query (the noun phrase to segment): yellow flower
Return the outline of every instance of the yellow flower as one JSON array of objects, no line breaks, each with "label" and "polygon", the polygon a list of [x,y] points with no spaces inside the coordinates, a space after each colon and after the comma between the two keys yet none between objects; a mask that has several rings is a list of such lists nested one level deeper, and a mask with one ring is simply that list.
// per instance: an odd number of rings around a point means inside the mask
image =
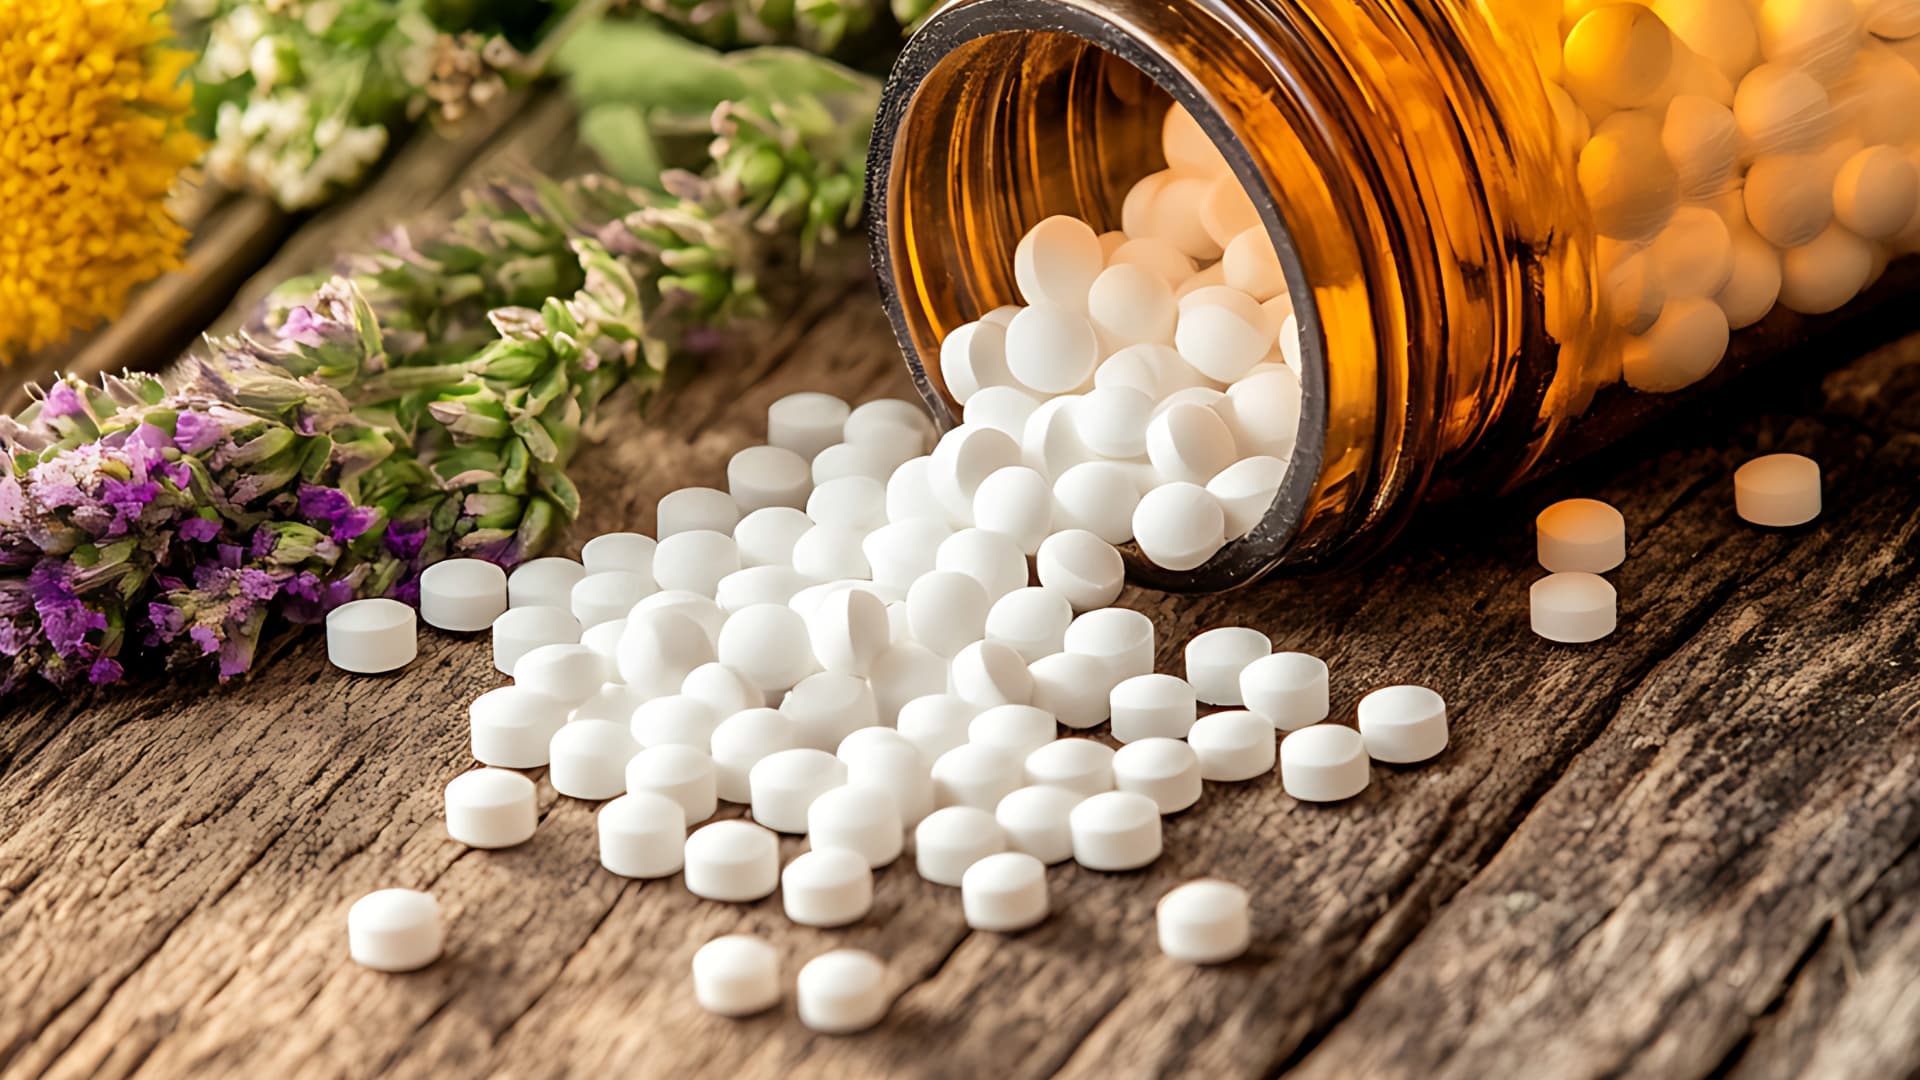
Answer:
[{"label": "yellow flower", "polygon": [[191,89],[181,77],[191,55],[165,46],[168,30],[161,0],[0,0],[0,361],[22,348],[37,349],[120,311],[129,288],[177,265],[186,232],[168,213],[163,200],[180,169],[197,157],[202,146],[183,124],[191,103]]}]

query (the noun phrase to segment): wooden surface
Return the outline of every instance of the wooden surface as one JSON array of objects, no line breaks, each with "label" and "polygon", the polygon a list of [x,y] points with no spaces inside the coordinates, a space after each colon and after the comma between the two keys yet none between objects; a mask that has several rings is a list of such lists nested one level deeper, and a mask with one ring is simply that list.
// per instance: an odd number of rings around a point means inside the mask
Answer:
[{"label": "wooden surface", "polygon": [[[1016,937],[966,930],[955,891],[921,882],[904,861],[879,874],[874,914],[844,931],[789,926],[775,898],[745,907],[695,900],[676,879],[627,883],[598,868],[591,806],[541,789],[542,824],[532,842],[504,852],[469,851],[444,836],[441,788],[470,765],[464,703],[499,683],[483,639],[423,632],[419,660],[390,678],[343,678],[313,636],[284,643],[250,682],[63,698],[37,692],[0,704],[0,1070],[6,1076],[237,1075],[1241,1076],[1900,1076],[1920,1071],[1920,585],[1914,560],[1920,517],[1920,340],[1830,370],[1782,372],[1539,487],[1492,504],[1429,512],[1388,560],[1356,573],[1197,599],[1130,592],[1121,600],[1156,617],[1163,670],[1198,628],[1241,622],[1330,661],[1339,721],[1367,688],[1407,680],[1435,686],[1451,702],[1453,745],[1423,767],[1379,767],[1366,794],[1333,807],[1296,804],[1271,779],[1209,787],[1199,806],[1166,820],[1167,855],[1137,874],[1050,870],[1056,916]],[[588,512],[573,541],[613,528],[651,528],[653,501],[676,486],[720,482],[728,455],[761,436],[765,405],[793,389],[825,388],[857,400],[908,389],[869,283],[822,287],[782,324],[580,459]],[[709,937],[742,930],[766,934],[793,970],[827,947],[858,945],[887,959],[895,1002],[883,1026],[857,1038],[811,1036],[782,1008],[743,1022],[705,1016],[688,999],[688,958]],[[1626,512],[1631,538],[1617,635],[1592,647],[1552,646],[1527,631],[1533,511],[1571,493],[1604,497]],[[1256,943],[1249,957],[1213,970],[1179,966],[1156,952],[1152,905],[1173,884],[1203,874],[1238,881],[1254,894]],[[411,976],[380,976],[345,961],[345,910],[356,897],[385,885],[432,889],[449,920],[447,957]],[[1814,526],[1785,534],[1746,527],[1731,514],[1731,469],[1754,453],[1806,451],[1826,466],[1828,511]]]}]

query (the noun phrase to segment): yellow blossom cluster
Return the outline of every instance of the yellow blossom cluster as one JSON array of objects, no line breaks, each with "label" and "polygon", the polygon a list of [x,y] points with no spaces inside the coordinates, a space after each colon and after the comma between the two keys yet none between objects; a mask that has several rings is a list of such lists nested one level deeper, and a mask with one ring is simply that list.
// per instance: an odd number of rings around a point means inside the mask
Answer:
[{"label": "yellow blossom cluster", "polygon": [[118,313],[131,287],[177,265],[185,233],[164,207],[166,196],[180,169],[197,158],[202,145],[184,126],[192,91],[181,75],[192,56],[166,46],[168,31],[162,0],[0,0],[0,358],[60,341],[74,330]]}]

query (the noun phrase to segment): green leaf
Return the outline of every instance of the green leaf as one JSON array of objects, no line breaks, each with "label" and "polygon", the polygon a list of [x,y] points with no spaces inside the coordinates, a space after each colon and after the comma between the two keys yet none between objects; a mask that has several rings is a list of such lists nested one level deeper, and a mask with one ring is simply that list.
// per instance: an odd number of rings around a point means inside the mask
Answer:
[{"label": "green leaf", "polygon": [[554,64],[569,77],[573,96],[585,105],[624,103],[694,110],[711,107],[723,100],[744,96],[754,89],[721,54],[678,38],[642,21],[603,21],[572,36],[559,50]]},{"label": "green leaf", "polygon": [[664,164],[648,124],[639,106],[629,103],[605,103],[588,107],[579,120],[579,137],[596,153],[608,172],[624,182],[656,187]]}]

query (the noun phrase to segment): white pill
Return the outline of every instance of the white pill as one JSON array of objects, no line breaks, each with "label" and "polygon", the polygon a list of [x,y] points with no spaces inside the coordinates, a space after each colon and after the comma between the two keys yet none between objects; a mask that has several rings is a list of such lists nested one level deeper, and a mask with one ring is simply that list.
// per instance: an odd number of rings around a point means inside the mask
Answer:
[{"label": "white pill", "polygon": [[1787,528],[1805,524],[1817,518],[1822,508],[1821,478],[1819,464],[1802,455],[1781,453],[1762,456],[1740,466],[1734,473],[1735,508],[1741,518],[1753,524],[1778,528]]},{"label": "white pill", "polygon": [[1249,780],[1272,771],[1276,762],[1277,750],[1274,726],[1266,719],[1244,710],[1226,710],[1199,718],[1188,732],[1187,741],[1198,758],[1201,777],[1205,780],[1233,782]]},{"label": "white pill", "polygon": [[1736,187],[1734,171],[1738,163],[1739,137],[1735,117],[1727,106],[1701,95],[1683,94],[1673,98],[1666,111],[1661,128],[1662,145],[1674,167],[1683,198],[1694,200],[1710,199]]},{"label": "white pill", "polygon": [[1082,220],[1066,215],[1056,215],[1042,220],[1026,233],[1016,247],[1014,262],[1015,281],[1023,298],[1029,305],[1050,304],[1077,311],[1086,308],[1089,289],[1105,264],[1099,236]]},{"label": "white pill", "polygon": [[430,964],[441,956],[444,938],[439,908],[433,896],[421,891],[391,888],[376,891],[360,898],[349,909],[347,921],[350,957],[357,963],[373,970],[396,973],[417,970]]},{"label": "white pill", "polygon": [[1110,692],[1109,706],[1113,736],[1124,744],[1155,737],[1178,739],[1186,737],[1197,716],[1197,698],[1195,688],[1184,680],[1168,674],[1148,673],[1130,677],[1116,684]]},{"label": "white pill", "polygon": [[904,847],[904,825],[897,798],[885,787],[850,782],[817,796],[808,811],[808,843],[814,851],[843,850],[853,853],[865,867],[878,868],[889,864],[898,858]]},{"label": "white pill", "polygon": [[1003,798],[995,809],[995,819],[1004,831],[1010,849],[1027,855],[1046,865],[1064,862],[1072,857],[1072,844],[1069,820],[1072,809],[1086,797],[1085,793],[1064,787],[1036,785],[1018,789]]},{"label": "white pill", "polygon": [[1150,270],[1158,276],[1171,288],[1177,288],[1193,275],[1195,268],[1194,261],[1166,239],[1146,236],[1134,236],[1108,257],[1108,266],[1135,265]]},{"label": "white pill", "polygon": [[825,596],[807,618],[806,623],[813,654],[827,671],[863,677],[870,671],[874,659],[891,644],[890,629],[885,604],[873,594],[864,590],[846,589]]},{"label": "white pill", "polygon": [[924,646],[911,641],[892,644],[874,661],[869,680],[874,689],[882,725],[893,723],[904,705],[918,697],[946,691],[948,662]]},{"label": "white pill", "polygon": [[694,669],[715,660],[715,650],[701,626],[688,616],[672,610],[643,610],[637,607],[629,617],[617,649],[616,662],[621,679],[650,698],[675,693]]},{"label": "white pill", "polygon": [[1057,724],[1053,714],[1029,705],[1001,705],[985,709],[969,723],[968,743],[989,746],[1001,750],[1016,762],[1023,762],[1030,752],[1053,741],[1057,732]]},{"label": "white pill", "polygon": [[1302,394],[1298,376],[1289,367],[1261,365],[1229,387],[1227,400],[1217,409],[1241,454],[1261,453],[1273,457],[1289,457],[1298,435]]},{"label": "white pill", "polygon": [[672,589],[652,594],[641,601],[629,613],[628,620],[630,624],[639,616],[645,616],[653,612],[669,612],[683,616],[698,625],[710,642],[715,641],[728,615],[712,597],[681,589]]},{"label": "white pill", "polygon": [[914,825],[934,809],[934,791],[929,764],[913,745],[896,742],[871,742],[850,747],[842,757],[847,767],[848,787],[881,790],[891,797],[901,825],[908,828]]},{"label": "white pill", "polygon": [[1577,498],[1559,501],[1544,509],[1536,518],[1538,560],[1549,571],[1578,571],[1597,574],[1612,570],[1625,560],[1625,519],[1617,509],[1599,500]]},{"label": "white pill", "polygon": [[1097,455],[1079,438],[1074,417],[1081,396],[1069,394],[1046,399],[1030,417],[1020,439],[1022,463],[1046,476],[1056,478],[1075,465],[1096,459]]},{"label": "white pill", "polygon": [[629,795],[650,792],[672,799],[682,810],[685,824],[694,824],[710,819],[717,809],[716,769],[705,747],[697,748],[676,744],[664,744],[644,748],[628,762],[625,769],[626,789]]},{"label": "white pill", "polygon": [[[1435,757],[1445,749],[1448,741],[1448,728],[1445,703],[1439,694],[1426,687],[1411,685],[1398,685],[1375,690],[1361,699],[1358,706],[1358,729],[1367,753],[1373,760],[1398,764],[1416,763]],[[1576,575],[1601,581],[1591,575]]]},{"label": "white pill", "polygon": [[713,733],[723,717],[707,702],[683,693],[654,698],[639,706],[630,717],[630,730],[637,744],[646,748],[676,745],[704,751],[710,748]]},{"label": "white pill", "polygon": [[982,858],[1007,850],[1006,836],[995,820],[989,803],[988,809],[970,805],[950,805],[934,811],[921,821],[915,830],[916,871],[923,879],[940,885],[961,886],[966,869]]},{"label": "white pill", "polygon": [[853,732],[879,723],[875,694],[864,678],[841,672],[821,672],[806,677],[784,696],[779,709],[792,721],[799,746],[832,752]]},{"label": "white pill", "polygon": [[933,424],[926,411],[919,402],[896,398],[881,398],[866,402],[852,409],[843,427],[842,437],[845,442],[861,442],[886,429],[902,429],[917,433],[925,441],[930,440],[934,432]]},{"label": "white pill", "polygon": [[573,707],[568,717],[569,721],[592,719],[612,721],[618,723],[629,723],[634,712],[649,700],[643,693],[616,680],[603,683],[601,688],[585,701]]},{"label": "white pill", "polygon": [[1222,268],[1225,284],[1262,302],[1285,293],[1286,283],[1278,255],[1264,225],[1255,223],[1240,232],[1226,245],[1222,260]]},{"label": "white pill", "polygon": [[873,747],[887,745],[912,749],[914,745],[898,732],[896,728],[879,726],[875,723],[849,731],[839,742],[834,752],[843,763],[849,762]]},{"label": "white pill", "polygon": [[938,545],[952,533],[944,518],[920,517],[893,521],[870,532],[862,542],[862,550],[876,583],[907,589],[921,577],[933,571]]},{"label": "white pill", "polygon": [[948,751],[935,760],[930,770],[936,807],[967,806],[990,810],[1007,794],[1023,784],[1022,760],[997,747],[968,742]]},{"label": "white pill", "polygon": [[1193,805],[1201,796],[1202,780],[1200,764],[1195,751],[1185,742],[1174,738],[1150,737],[1125,744],[1116,752],[1113,762],[1116,789],[1123,791],[1131,791],[1151,798],[1162,814],[1176,813]]},{"label": "white pill", "polygon": [[809,461],[821,450],[839,441],[851,413],[849,405],[839,398],[821,392],[799,392],[782,397],[767,407],[768,445],[792,452]]},{"label": "white pill", "polygon": [[778,1003],[781,991],[778,951],[764,941],[751,935],[736,934],[722,936],[706,943],[693,955],[692,966],[695,1000],[708,1012],[727,1017],[742,1017],[764,1011]]},{"label": "white pill", "polygon": [[333,609],[325,617],[328,661],[343,670],[356,673],[383,673],[403,667],[417,657],[417,615],[411,606],[392,599],[372,598],[350,601]]},{"label": "white pill", "polygon": [[1330,712],[1328,668],[1325,662],[1316,657],[1300,652],[1280,652],[1251,661],[1240,673],[1241,699],[1246,708],[1278,730],[1293,731],[1325,720]]},{"label": "white pill", "polygon": [[707,702],[721,718],[729,717],[738,712],[761,707],[766,704],[766,695],[737,671],[716,661],[703,664],[689,672],[682,682],[678,692]]},{"label": "white pill", "polygon": [[1865,288],[1879,258],[1875,246],[1837,224],[1832,224],[1808,243],[1785,251],[1782,256],[1782,280],[1778,302],[1789,310],[1810,315],[1824,314],[1835,311]]},{"label": "white pill", "polygon": [[1143,554],[1163,568],[1178,571],[1190,570],[1206,562],[1225,544],[1225,513],[1218,499],[1197,483],[1173,482],[1160,485],[1144,495],[1135,509],[1133,531],[1135,539]]},{"label": "white pill", "polygon": [[1787,249],[1810,243],[1829,225],[1833,212],[1833,187],[1810,155],[1767,154],[1757,158],[1749,168],[1743,189],[1743,207],[1753,230],[1776,247]]},{"label": "white pill", "polygon": [[778,710],[770,708],[752,708],[734,714],[724,719],[715,727],[709,743],[715,770],[718,797],[734,803],[750,803],[752,796],[750,774],[751,768],[768,755],[795,748],[798,744],[791,719]]},{"label": "white pill", "polygon": [[[717,514],[712,523],[703,523],[693,527],[730,532],[737,523],[738,515],[773,506],[800,507],[806,505],[813,483],[810,462],[794,451],[777,446],[755,446],[740,450],[730,459],[727,468],[728,493],[737,507],[734,521],[727,521],[722,529]],[[663,526],[662,536],[669,535]]]},{"label": "white pill", "polygon": [[1040,924],[1049,914],[1049,902],[1044,863],[1033,855],[1022,851],[1005,851],[983,857],[965,870],[961,881],[963,912],[969,926],[975,929],[1004,933],[1014,933]]},{"label": "white pill", "polygon": [[894,469],[911,455],[903,455],[893,449],[870,443],[840,443],[826,448],[814,457],[811,467],[811,480],[816,487],[837,479],[858,476],[884,483]]},{"label": "white pill", "polygon": [[1036,555],[1035,564],[1041,585],[1065,597],[1076,613],[1104,607],[1117,599],[1125,581],[1124,562],[1115,546],[1086,529],[1072,528],[1055,532],[1042,542]]},{"label": "white pill", "polygon": [[595,801],[613,798],[625,792],[625,765],[642,749],[633,738],[627,725],[601,720],[584,720],[567,724],[553,734],[549,747],[549,780],[557,792],[570,797]]},{"label": "white pill", "polygon": [[[1151,218],[1150,234],[1166,239],[1184,254],[1195,259],[1205,261],[1217,260],[1222,255],[1222,248],[1207,229],[1201,210],[1212,187],[1212,178],[1176,173],[1153,196],[1150,212]],[[1208,269],[1217,271],[1217,266]]]},{"label": "white pill", "polygon": [[[1095,369],[1094,389],[1122,388],[1135,390],[1155,401],[1160,395],[1160,369],[1154,358],[1153,346],[1133,345],[1114,352]],[[1168,353],[1173,351],[1162,346]]]},{"label": "white pill", "polygon": [[1057,528],[1083,530],[1112,546],[1124,543],[1133,538],[1133,518],[1141,493],[1133,475],[1125,465],[1109,462],[1084,462],[1070,467],[1054,481],[1053,525]]},{"label": "white pill", "polygon": [[610,672],[609,679],[610,684],[623,682],[617,670],[617,648],[619,639],[624,635],[627,621],[624,617],[604,622],[582,632],[580,642],[605,658],[608,662]]},{"label": "white pill", "polygon": [[817,669],[810,645],[806,622],[799,613],[784,605],[760,604],[733,613],[721,629],[715,659],[737,671],[757,688],[767,693],[778,693],[790,688]]},{"label": "white pill", "polygon": [[[1174,339],[1176,348],[1184,361],[1200,373],[1219,382],[1231,382],[1243,376],[1266,356],[1274,342],[1274,335],[1267,325],[1265,314],[1256,300],[1236,290],[1219,285],[1189,295],[1188,300],[1204,295],[1207,302],[1183,303]],[[1241,298],[1245,302],[1223,303],[1213,302],[1222,293]]]},{"label": "white pill", "polygon": [[1247,665],[1273,652],[1272,643],[1265,633],[1246,627],[1222,627],[1203,632],[1189,641],[1184,652],[1187,677],[1201,703],[1239,706],[1244,703],[1240,687],[1240,676]]},{"label": "white pill", "polygon": [[781,874],[781,887],[783,907],[788,918],[796,924],[819,927],[838,927],[857,922],[871,910],[873,898],[872,873],[864,857],[859,852],[838,848],[817,848],[798,855]]},{"label": "white pill", "polygon": [[934,449],[928,469],[928,483],[954,524],[967,524],[971,516],[973,498],[982,481],[996,470],[1020,463],[1020,448],[1014,440],[1001,431],[981,426],[963,424],[944,434]]},{"label": "white pill", "polygon": [[1257,455],[1239,460],[1218,473],[1204,486],[1220,503],[1225,519],[1227,540],[1239,539],[1250,533],[1265,519],[1285,479],[1288,467],[1287,461],[1273,456]]},{"label": "white pill", "polygon": [[871,571],[863,550],[864,535],[858,531],[833,526],[817,525],[799,538],[793,550],[793,566],[796,572],[812,580],[823,581],[868,577]]},{"label": "white pill", "polygon": [[798,593],[812,584],[812,580],[787,566],[763,565],[748,567],[735,571],[720,579],[715,589],[715,601],[724,612],[729,614],[757,604],[786,604]]},{"label": "white pill", "polygon": [[563,607],[540,605],[508,610],[495,619],[490,633],[494,668],[510,676],[515,665],[522,656],[536,648],[554,643],[578,643],[582,630],[578,621]]},{"label": "white pill", "polygon": [[1846,160],[1835,179],[1833,200],[1836,219],[1854,233],[1871,240],[1887,239],[1902,231],[1920,204],[1920,175],[1905,154],[1895,147],[1882,145],[1860,150]]},{"label": "white pill", "polygon": [[1095,328],[1109,340],[1125,344],[1172,342],[1179,312],[1172,285],[1152,267],[1131,263],[1120,263],[1107,268],[1098,275],[1085,295],[1088,314]]},{"label": "white pill", "polygon": [[969,725],[981,710],[956,695],[941,693],[922,696],[907,703],[899,711],[897,723],[899,733],[914,746],[929,765],[943,754],[967,741]]},{"label": "white pill", "polygon": [[1068,307],[1043,304],[1027,308],[1014,317],[1006,331],[1006,352],[1008,369],[1019,384],[1043,394],[1060,394],[1074,391],[1089,380],[1100,357],[1100,351],[1094,327],[1085,316]]},{"label": "white pill", "polygon": [[1678,177],[1661,143],[1661,126],[1651,110],[1627,110],[1605,117],[1579,152],[1576,170],[1577,181],[1591,212],[1596,229],[1602,236],[1623,241],[1638,241],[1650,238],[1665,224],[1678,202]]},{"label": "white pill", "polygon": [[[687,487],[670,492],[659,499],[656,509],[657,536],[661,542],[674,535],[697,530],[730,534],[739,521],[743,509],[729,493],[711,487]],[[660,544],[655,545],[655,558],[659,556]],[[663,587],[675,587],[662,582]]]},{"label": "white pill", "polygon": [[1781,261],[1777,249],[1749,229],[1736,230],[1733,240],[1735,269],[1732,277],[1716,298],[1732,330],[1742,329],[1759,321],[1776,305],[1782,281]]},{"label": "white pill", "polygon": [[1042,586],[1015,589],[994,602],[988,612],[984,625],[985,640],[1007,645],[1015,649],[1028,664],[1062,651],[1065,632],[1073,617],[1072,606],[1062,593]]},{"label": "white pill", "polygon": [[800,1020],[809,1029],[826,1034],[853,1034],[873,1027],[885,1017],[889,1002],[884,964],[870,953],[855,949],[839,949],[815,958],[801,969],[796,981],[796,1004]]},{"label": "white pill", "polygon": [[507,574],[499,565],[479,559],[455,558],[444,560],[427,568],[420,576],[420,618],[430,626],[449,631],[468,632],[486,629],[507,609]]},{"label": "white pill", "polygon": [[658,587],[650,576],[630,571],[609,571],[588,575],[575,583],[570,592],[569,608],[584,629],[623,618],[640,600],[658,591]]},{"label": "white pill", "polygon": [[970,398],[963,410],[966,424],[989,428],[999,431],[1016,440],[1022,437],[1026,423],[1041,402],[1027,390],[1011,386],[985,387]]},{"label": "white pill", "polygon": [[567,722],[568,708],[566,704],[517,686],[509,686],[487,691],[469,705],[471,751],[475,759],[488,766],[520,769],[537,768],[547,765],[550,740]]},{"label": "white pill", "polygon": [[1107,607],[1082,613],[1070,625],[1064,639],[1064,651],[1093,657],[1107,665],[1110,678],[1116,683],[1133,676],[1153,672],[1155,658],[1155,632],[1152,620],[1140,612],[1124,608]]},{"label": "white pill", "polygon": [[611,672],[604,657],[582,644],[557,643],[538,647],[528,652],[514,664],[514,682],[533,692],[564,702],[570,707],[582,703],[596,694]]},{"label": "white pill", "polygon": [[1146,451],[1156,471],[1167,480],[1203,484],[1236,460],[1234,437],[1224,420],[1213,409],[1191,404],[1180,404],[1164,409],[1147,426]]},{"label": "white pill", "polygon": [[1731,278],[1734,267],[1731,234],[1720,214],[1706,206],[1684,206],[1677,209],[1667,224],[1655,238],[1649,252],[1667,294],[1673,297],[1711,297],[1717,294]]},{"label": "white pill", "polygon": [[939,656],[951,657],[968,645],[983,638],[986,617],[990,607],[985,587],[976,578],[956,570],[935,570],[914,581],[907,595],[907,615],[913,639]]},{"label": "white pill", "polygon": [[1358,795],[1369,783],[1369,766],[1364,742],[1359,732],[1351,728],[1328,724],[1316,724],[1291,732],[1281,739],[1279,754],[1282,787],[1287,794],[1301,801],[1338,801]]},{"label": "white pill", "polygon": [[1032,751],[1024,762],[1024,776],[1029,785],[1062,788],[1084,797],[1114,789],[1114,778],[1112,761],[1115,751],[1103,744],[1087,738],[1062,738]]},{"label": "white pill", "polygon": [[451,839],[472,847],[491,849],[508,847],[524,842],[533,836],[538,821],[535,783],[519,773],[497,768],[484,768],[461,774],[447,784],[445,791],[446,828]]},{"label": "white pill", "polygon": [[559,557],[548,557],[529,560],[513,570],[508,577],[508,606],[512,609],[540,605],[568,609],[572,586],[586,574],[585,568],[575,560]]},{"label": "white pill", "polygon": [[588,575],[613,571],[627,571],[651,576],[652,561],[657,542],[651,537],[636,532],[616,532],[599,535],[586,542],[581,551],[581,560]]},{"label": "white pill", "polygon": [[748,773],[753,818],[762,825],[779,832],[799,834],[807,830],[807,811],[814,798],[846,782],[846,766],[830,752],[803,746],[772,752],[754,763]]},{"label": "white pill", "polygon": [[1075,729],[1091,728],[1106,720],[1109,714],[1109,692],[1112,686],[1107,666],[1093,657],[1065,652],[1055,652],[1030,663],[1029,670],[1034,686],[1031,704],[1053,715],[1064,726]]},{"label": "white pill", "polygon": [[1088,869],[1111,872],[1127,871],[1146,866],[1158,858],[1162,850],[1162,835],[1160,811],[1153,799],[1135,792],[1111,791],[1090,796],[1074,807],[1069,818],[1075,862]]},{"label": "white pill", "polygon": [[898,467],[886,481],[886,501],[887,515],[890,522],[899,522],[919,518],[933,518],[946,521],[947,510],[931,486],[931,456],[923,456],[908,460]]},{"label": "white pill", "polygon": [[1087,447],[1104,458],[1130,460],[1146,454],[1146,430],[1156,402],[1146,393],[1130,386],[1111,385],[1088,392],[1072,412],[1077,432]]},{"label": "white pill", "polygon": [[621,795],[604,805],[596,816],[596,822],[601,865],[610,872],[627,878],[650,879],[666,877],[682,870],[688,845],[685,814],[680,804],[667,796],[649,790]]},{"label": "white pill", "polygon": [[1713,300],[1696,298],[1679,298],[1667,302],[1655,324],[1644,334],[1627,340],[1621,358],[1623,379],[1633,388],[1649,392],[1668,392],[1689,386],[1710,374],[1725,354],[1731,335],[1726,315]]},{"label": "white pill", "polygon": [[713,597],[720,579],[742,568],[737,547],[728,532],[708,529],[692,529],[675,533],[660,540],[655,554],[654,575],[662,589],[691,592],[706,597]]},{"label": "white pill", "polygon": [[1006,325],[984,320],[963,325],[950,332],[941,342],[940,373],[948,393],[963,406],[984,387],[1010,384],[1013,377],[1008,367],[1006,344]]},{"label": "white pill", "polygon": [[1630,109],[1650,104],[1666,81],[1674,61],[1674,39],[1660,18],[1646,8],[1631,4],[1608,4],[1588,10],[1568,31],[1563,46],[1565,71],[1570,83],[1583,93],[1618,109]]},{"label": "white pill", "polygon": [[964,646],[954,657],[949,671],[954,694],[983,709],[1006,704],[1029,704],[1033,691],[1032,678],[1025,659],[1012,647],[995,642],[981,641]]},{"label": "white pill", "polygon": [[830,481],[814,489],[806,501],[806,513],[816,524],[838,527],[866,534],[886,523],[885,486],[880,481],[864,476],[845,476]]},{"label": "white pill", "polygon": [[1241,887],[1223,881],[1203,879],[1186,883],[1168,892],[1156,905],[1156,926],[1158,942],[1163,953],[1174,960],[1195,964],[1217,964],[1233,960],[1246,952],[1252,938],[1248,894]]},{"label": "white pill", "polygon": [[1859,14],[1851,0],[1764,0],[1758,6],[1756,21],[1762,54],[1771,62],[1794,65],[1806,70],[1815,78],[1831,80],[1844,72],[1862,38]]},{"label": "white pill", "polygon": [[1029,577],[1026,558],[1017,542],[1004,534],[980,528],[964,528],[943,540],[936,552],[935,565],[938,570],[962,573],[973,578],[983,586],[990,602],[1026,585]]},{"label": "white pill", "polygon": [[769,895],[778,887],[780,870],[777,837],[772,831],[750,822],[736,819],[710,823],[687,835],[684,846],[684,879],[687,889],[696,896],[723,902],[748,903]]},{"label": "white pill", "polygon": [[1015,465],[999,468],[977,486],[972,505],[972,520],[978,528],[1006,536],[1024,554],[1033,554],[1048,534],[1053,508],[1053,496],[1050,484],[1040,473],[1024,466]]},{"label": "white pill", "polygon": [[1185,172],[1212,175],[1225,172],[1228,166],[1211,138],[1183,105],[1174,103],[1162,120],[1161,143],[1163,153],[1171,168]]}]

